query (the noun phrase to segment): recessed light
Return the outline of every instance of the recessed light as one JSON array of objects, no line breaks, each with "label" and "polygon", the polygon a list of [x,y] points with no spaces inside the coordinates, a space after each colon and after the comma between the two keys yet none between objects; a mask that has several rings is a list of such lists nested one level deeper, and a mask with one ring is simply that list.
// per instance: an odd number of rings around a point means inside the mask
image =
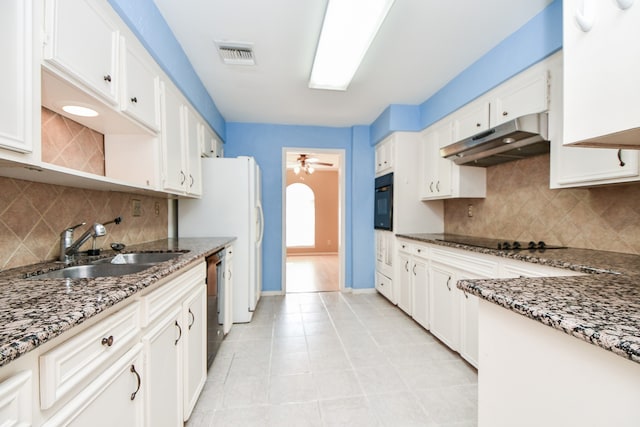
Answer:
[{"label": "recessed light", "polygon": [[99,115],[98,112],[90,108],[81,106],[73,105],[66,105],[62,107],[63,111],[73,115],[84,117],[95,117]]}]

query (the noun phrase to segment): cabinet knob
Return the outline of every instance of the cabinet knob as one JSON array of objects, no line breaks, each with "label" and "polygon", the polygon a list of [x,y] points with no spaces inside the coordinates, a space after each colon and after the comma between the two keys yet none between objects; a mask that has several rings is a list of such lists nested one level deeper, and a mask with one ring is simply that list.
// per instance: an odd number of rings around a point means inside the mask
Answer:
[{"label": "cabinet knob", "polygon": [[133,103],[137,103],[138,102],[137,97],[133,97],[129,100]]},{"label": "cabinet knob", "polygon": [[195,316],[191,309],[189,308],[188,312],[191,317],[191,321],[188,326],[188,328],[190,331],[195,322]]},{"label": "cabinet knob", "polygon": [[481,123],[476,123],[476,127],[481,127]]},{"label": "cabinet knob", "polygon": [[108,74],[104,76],[103,77],[104,81],[109,82],[113,81],[112,80],[112,77]]},{"label": "cabinet knob", "polygon": [[103,346],[105,345],[109,347],[111,347],[112,346],[114,342],[114,338],[113,335],[112,335],[107,338],[102,338],[101,343]]},{"label": "cabinet knob", "polygon": [[177,320],[175,322],[175,326],[178,328],[179,334],[178,338],[175,340],[174,345],[177,345],[180,339],[181,339],[182,331],[182,330]]},{"label": "cabinet knob", "polygon": [[502,116],[508,116],[508,112],[507,111],[503,111]]},{"label": "cabinet knob", "polygon": [[619,160],[619,165],[620,167],[624,167],[625,166],[625,162],[622,159],[622,151],[620,148],[617,152],[618,162]]},{"label": "cabinet knob", "polygon": [[136,375],[137,382],[137,386],[136,390],[132,393],[130,399],[133,400],[134,400],[136,396],[140,389],[141,385],[141,379],[139,374],[136,370],[134,365],[132,364],[130,368],[130,372]]}]

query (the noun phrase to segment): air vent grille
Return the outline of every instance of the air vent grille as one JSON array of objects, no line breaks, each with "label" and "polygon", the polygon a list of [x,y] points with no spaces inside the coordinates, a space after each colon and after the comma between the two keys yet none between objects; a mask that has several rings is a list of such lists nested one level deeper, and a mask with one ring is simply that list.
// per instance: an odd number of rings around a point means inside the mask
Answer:
[{"label": "air vent grille", "polygon": [[238,65],[255,65],[255,59],[252,46],[249,44],[218,44],[218,50],[221,58],[225,64]]}]

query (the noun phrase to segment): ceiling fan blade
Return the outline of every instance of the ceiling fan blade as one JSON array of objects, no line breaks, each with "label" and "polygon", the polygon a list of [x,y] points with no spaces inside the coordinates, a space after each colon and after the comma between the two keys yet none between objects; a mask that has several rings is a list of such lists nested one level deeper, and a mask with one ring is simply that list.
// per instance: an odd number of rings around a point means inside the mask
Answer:
[{"label": "ceiling fan blade", "polygon": [[333,163],[323,162],[317,161],[313,161],[307,160],[308,165],[309,164],[325,166],[333,166]]}]

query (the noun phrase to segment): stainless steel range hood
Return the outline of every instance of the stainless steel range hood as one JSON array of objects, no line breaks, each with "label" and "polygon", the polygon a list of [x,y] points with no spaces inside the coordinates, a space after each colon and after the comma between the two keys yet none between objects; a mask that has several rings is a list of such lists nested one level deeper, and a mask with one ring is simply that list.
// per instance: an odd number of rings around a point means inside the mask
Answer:
[{"label": "stainless steel range hood", "polygon": [[485,167],[542,154],[549,152],[548,131],[548,118],[546,113],[538,113],[520,117],[440,149],[440,155],[451,160],[460,165],[477,166]]}]

